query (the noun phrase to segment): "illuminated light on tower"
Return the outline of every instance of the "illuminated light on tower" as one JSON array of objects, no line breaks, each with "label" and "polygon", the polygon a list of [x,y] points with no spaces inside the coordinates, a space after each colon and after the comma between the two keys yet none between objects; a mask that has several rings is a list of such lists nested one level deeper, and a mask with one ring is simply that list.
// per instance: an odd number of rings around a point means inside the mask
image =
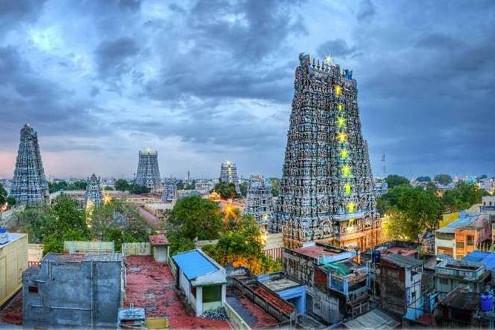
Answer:
[{"label": "illuminated light on tower", "polygon": [[351,195],[352,190],[351,185],[350,183],[345,183],[344,187],[345,191],[345,193],[347,196]]},{"label": "illuminated light on tower", "polygon": [[345,177],[349,177],[351,174],[351,167],[349,165],[346,165],[342,166],[342,176]]},{"label": "illuminated light on tower", "polygon": [[[283,232],[284,244],[288,247],[298,247],[309,241],[323,241],[334,245],[347,247],[356,246],[364,250],[378,243],[380,222],[377,216],[373,181],[366,142],[362,136],[357,99],[357,82],[353,79],[351,70],[341,70],[337,64],[330,64],[325,60],[323,65],[306,55],[300,54],[300,63],[295,72],[294,94],[282,176],[274,219],[270,223],[270,232]],[[352,236],[348,230],[348,226],[353,226]]]},{"label": "illuminated light on tower", "polygon": [[343,132],[339,132],[341,133],[338,133],[337,138],[340,143],[343,143],[347,141],[347,134]]}]

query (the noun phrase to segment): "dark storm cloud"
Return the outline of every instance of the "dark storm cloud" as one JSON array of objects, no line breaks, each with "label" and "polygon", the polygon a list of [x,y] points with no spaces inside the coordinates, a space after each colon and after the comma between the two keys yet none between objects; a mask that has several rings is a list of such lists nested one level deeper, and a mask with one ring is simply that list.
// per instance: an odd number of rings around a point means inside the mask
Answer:
[{"label": "dark storm cloud", "polygon": [[136,41],[128,37],[123,37],[118,39],[109,41],[103,41],[96,50],[96,61],[98,65],[98,69],[102,78],[120,76],[120,75],[128,72],[132,68],[132,64],[128,61],[138,54],[139,50],[139,47]]},{"label": "dark storm cloud", "polygon": [[6,0],[2,0],[0,3],[0,31],[11,28],[22,22],[27,21],[32,21],[36,20],[46,0],[18,0],[12,1]]},{"label": "dark storm cloud", "polygon": [[357,19],[360,20],[364,20],[371,19],[375,14],[375,7],[372,2],[371,0],[362,0],[359,6],[357,15]]},{"label": "dark storm cloud", "polygon": [[79,132],[86,134],[94,131],[94,127],[91,123],[92,119],[91,110],[92,105],[82,101],[70,100],[71,92],[64,89],[52,82],[42,78],[35,73],[14,47],[0,47],[0,94],[0,117],[9,120],[3,120],[0,135],[4,142],[13,142],[18,138],[10,133],[17,131],[23,124],[29,122],[36,122],[42,130],[46,130],[47,134],[54,133],[58,134]]},{"label": "dark storm cloud", "polygon": [[[400,19],[408,22],[408,16],[415,16],[415,26],[398,22],[399,18],[391,18],[387,23],[390,27],[394,26],[399,33],[382,31],[381,37],[389,43],[405,43],[403,47],[392,50],[388,49],[379,55],[368,58],[360,57],[366,67],[359,65],[363,75],[360,83],[361,107],[371,114],[363,113],[363,125],[371,134],[370,141],[376,140],[370,149],[392,155],[390,167],[398,171],[418,175],[422,173],[434,174],[443,170],[455,174],[478,173],[492,169],[495,151],[483,148],[483,141],[495,139],[492,128],[495,123],[495,117],[492,111],[494,103],[491,97],[495,84],[495,47],[491,41],[494,31],[494,7],[487,3],[475,3],[473,7],[466,6],[464,2],[449,2],[448,7],[435,3],[424,6],[408,4],[407,11]],[[386,44],[375,39],[376,33],[372,28],[367,34],[368,27],[363,26],[363,40],[369,37],[379,49],[385,49]],[[472,18],[481,16],[486,20],[473,22]],[[357,46],[362,47],[367,55],[367,42]],[[380,140],[379,135],[389,138]]]},{"label": "dark storm cloud", "polygon": [[336,57],[344,58],[350,55],[356,51],[355,47],[350,47],[345,40],[339,39],[331,40],[324,43],[318,47],[317,52],[319,56],[323,58],[328,55],[333,56],[338,56]]},{"label": "dark storm cloud", "polygon": [[94,1],[0,1],[0,33],[0,49],[0,117],[9,119],[0,124],[0,137],[14,145],[23,122],[33,122],[39,132],[61,140],[45,146],[49,150],[84,150],[100,152],[125,148],[119,141],[105,146],[99,139],[129,134],[135,140],[153,138],[177,138],[197,153],[210,157],[219,150],[256,157],[262,151],[271,156],[251,168],[276,168],[272,175],[279,175],[280,161],[286,141],[297,56],[301,51],[321,56],[332,55],[341,66],[352,68],[359,87],[359,100],[364,134],[375,161],[383,153],[387,154],[389,170],[405,174],[434,174],[441,171],[488,172],[495,150],[485,147],[485,141],[495,140],[494,124],[495,59],[495,1],[395,1],[327,2],[194,0],[173,2],[124,0]]}]

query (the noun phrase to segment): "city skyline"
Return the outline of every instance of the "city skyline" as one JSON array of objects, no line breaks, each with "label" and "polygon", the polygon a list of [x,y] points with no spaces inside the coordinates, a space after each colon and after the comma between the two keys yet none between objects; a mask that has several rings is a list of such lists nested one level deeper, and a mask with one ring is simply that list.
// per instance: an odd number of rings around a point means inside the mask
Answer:
[{"label": "city skyline", "polygon": [[494,139],[491,93],[495,85],[494,45],[490,40],[495,31],[493,2],[455,1],[378,3],[372,1],[344,2],[258,2],[240,3],[190,1],[164,4],[152,1],[78,2],[24,1],[6,2],[0,13],[0,119],[0,177],[12,178],[20,128],[29,122],[37,131],[45,172],[49,177],[128,176],[134,175],[137,151],[149,147],[159,151],[161,175],[184,177],[189,169],[194,177],[217,177],[219,164],[228,158],[236,163],[240,175],[260,174],[270,177],[281,177],[293,87],[292,80],[299,53],[306,52],[322,59],[329,54],[345,68],[349,68],[360,82],[358,94],[364,134],[367,138],[374,176],[382,176],[381,156],[385,153],[387,173],[413,176],[446,173],[454,175],[494,175],[495,151],[485,145]]}]

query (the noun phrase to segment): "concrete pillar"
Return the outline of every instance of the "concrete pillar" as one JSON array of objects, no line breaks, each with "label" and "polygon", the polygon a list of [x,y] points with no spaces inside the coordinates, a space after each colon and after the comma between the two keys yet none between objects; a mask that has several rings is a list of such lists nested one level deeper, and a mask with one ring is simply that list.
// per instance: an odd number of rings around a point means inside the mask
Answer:
[{"label": "concrete pillar", "polygon": [[226,284],[222,284],[221,291],[221,297],[222,307],[225,304],[226,300]]},{"label": "concrete pillar", "polygon": [[196,316],[198,316],[202,315],[203,311],[203,306],[202,291],[202,287],[196,287]]}]

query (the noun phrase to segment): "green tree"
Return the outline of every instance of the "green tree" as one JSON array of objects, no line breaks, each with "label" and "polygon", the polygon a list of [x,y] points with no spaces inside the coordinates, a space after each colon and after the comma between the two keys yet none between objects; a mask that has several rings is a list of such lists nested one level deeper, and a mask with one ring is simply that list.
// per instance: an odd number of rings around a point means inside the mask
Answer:
[{"label": "green tree", "polygon": [[63,248],[63,242],[67,240],[86,240],[90,238],[89,232],[84,211],[80,209],[75,201],[65,196],[60,196],[52,206],[38,209],[27,209],[18,214],[18,222],[21,228],[29,233],[29,237],[31,242],[44,244],[44,253],[51,252],[62,252]]},{"label": "green tree", "polygon": [[273,197],[278,197],[280,193],[280,179],[278,178],[270,178],[270,181],[272,189],[271,190]]},{"label": "green tree", "polygon": [[0,205],[2,205],[6,203],[7,201],[7,192],[4,188],[2,184],[0,182]]},{"label": "green tree", "polygon": [[240,184],[240,192],[242,197],[246,197],[247,195],[247,191],[249,187],[249,183],[245,181]]},{"label": "green tree", "polygon": [[445,192],[443,196],[442,201],[444,208],[445,212],[454,212],[469,208],[473,205],[481,202],[482,196],[489,194],[485,190],[481,189],[475,184],[468,183],[464,182],[459,182],[454,188]]},{"label": "green tree", "polygon": [[9,206],[14,206],[16,203],[16,199],[12,196],[8,196],[7,198],[7,202]]},{"label": "green tree", "polygon": [[434,177],[434,181],[442,185],[447,185],[451,183],[453,181],[451,176],[447,174],[439,174]]},{"label": "green tree", "polygon": [[121,251],[121,247],[122,243],[135,242],[146,242],[151,231],[151,227],[139,213],[137,209],[129,204],[119,200],[112,200],[112,201],[94,209],[88,217],[88,223],[90,224],[91,236],[96,239],[104,241],[113,241],[115,245],[116,251]]},{"label": "green tree", "polygon": [[236,188],[234,184],[232,183],[222,182],[220,182],[215,185],[214,191],[216,191],[223,199],[236,198],[237,196]]},{"label": "green tree", "polygon": [[115,189],[113,187],[109,186],[106,186],[102,189],[105,191],[114,191]]},{"label": "green tree", "polygon": [[389,205],[387,214],[386,227],[387,233],[390,238],[417,241],[419,235],[425,231],[432,231],[437,228],[440,215],[442,211],[442,206],[438,197],[431,191],[420,188],[414,188],[404,185],[393,187],[389,193],[388,200]]},{"label": "green tree", "polygon": [[127,191],[130,189],[130,185],[128,181],[124,179],[117,179],[114,185],[116,190],[119,191]]},{"label": "green tree", "polygon": [[133,194],[142,194],[149,193],[150,191],[150,189],[144,186],[138,185],[134,183],[129,187],[129,192]]},{"label": "green tree", "polygon": [[431,178],[428,176],[421,176],[417,178],[416,177],[416,181],[421,182],[431,182]]},{"label": "green tree", "polygon": [[385,178],[385,180],[389,189],[390,189],[396,186],[405,184],[406,185],[410,185],[410,183],[408,179],[402,176],[396,175],[390,175]]},{"label": "green tree", "polygon": [[168,231],[168,236],[171,243],[172,254],[183,250],[175,250],[177,247],[190,246],[194,239],[205,240],[211,240],[219,238],[223,223],[221,211],[217,203],[197,196],[193,196],[178,200],[171,212],[168,221],[169,230]]},{"label": "green tree", "polygon": [[264,255],[263,251],[264,245],[264,234],[252,216],[246,215],[236,217],[226,221],[224,230],[217,244],[204,247],[205,252],[217,261],[224,266],[230,264],[236,267],[244,266],[256,274],[280,270],[281,266],[272,259]]}]

